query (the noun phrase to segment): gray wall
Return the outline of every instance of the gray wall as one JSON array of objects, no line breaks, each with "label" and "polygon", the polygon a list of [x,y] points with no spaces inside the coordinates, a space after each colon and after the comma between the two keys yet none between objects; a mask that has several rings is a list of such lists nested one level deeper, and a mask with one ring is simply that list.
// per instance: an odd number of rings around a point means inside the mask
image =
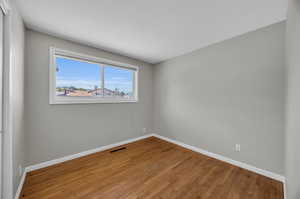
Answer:
[{"label": "gray wall", "polygon": [[[280,174],[284,174],[284,88],[285,84],[284,69],[285,23],[279,23],[196,51],[170,60],[155,66],[154,75],[154,131],[164,136],[175,139],[194,146],[267,170]],[[234,152],[236,142],[241,144],[241,152]]]},{"label": "gray wall", "polygon": [[299,120],[300,116],[300,53],[300,4],[299,0],[289,0],[289,4],[287,24],[287,51],[286,55],[288,70],[287,102],[286,113],[286,119],[287,123],[286,128],[286,171],[287,185],[288,199],[300,199],[300,175],[299,171],[300,165],[300,154],[299,156],[300,148],[300,124]]},{"label": "gray wall", "polygon": [[[116,55],[68,41],[60,39],[40,33],[28,30],[26,33],[26,44],[25,99],[26,147],[26,166],[30,165],[95,148],[142,135],[142,128],[146,128],[151,129],[153,125],[152,76],[152,66],[148,64],[121,56]],[[49,105],[49,74],[48,70],[49,66],[49,49],[50,45],[56,47],[77,52],[110,59],[140,66],[139,79],[139,103],[134,103],[109,104],[53,105]]]}]

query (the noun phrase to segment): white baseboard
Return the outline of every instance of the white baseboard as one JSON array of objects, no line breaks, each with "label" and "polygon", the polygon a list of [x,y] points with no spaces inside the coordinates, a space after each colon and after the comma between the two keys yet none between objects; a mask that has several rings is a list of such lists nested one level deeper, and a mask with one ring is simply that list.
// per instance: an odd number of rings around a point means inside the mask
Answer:
[{"label": "white baseboard", "polygon": [[285,177],[281,175],[265,170],[252,166],[248,164],[231,159],[218,154],[213,153],[196,147],[177,141],[166,137],[155,134],[154,135],[154,136],[161,139],[172,143],[191,150],[205,155],[211,157],[228,163],[245,169],[259,174],[276,180],[284,183],[285,181]]},{"label": "white baseboard", "polygon": [[193,146],[174,140],[157,134],[149,134],[147,135],[135,138],[104,146],[94,149],[67,156],[60,158],[40,163],[35,165],[29,166],[25,168],[25,171],[28,172],[39,169],[54,165],[60,163],[77,158],[81,157],[98,152],[102,151],[122,145],[137,141],[143,139],[153,136],[172,143],[191,150],[208,156],[217,159],[231,164],[251,171],[265,176],[279,181],[284,182],[285,181],[285,177],[281,175],[265,170],[256,167],[248,164],[231,159],[218,154],[213,153]]},{"label": "white baseboard", "polygon": [[143,136],[108,145],[104,146],[94,149],[75,154],[56,159],[44,162],[34,165],[26,167],[20,183],[16,197],[17,198],[21,192],[22,187],[25,179],[26,173],[32,171],[50,166],[70,160],[84,156],[116,147],[143,139],[153,136],[166,141],[180,146],[202,154],[231,164],[259,174],[273,179],[282,182],[284,187],[284,196],[286,199],[286,192],[285,177],[279,174],[274,173],[266,170],[264,170],[248,164],[231,159],[224,156],[207,151],[194,146],[189,145],[169,138],[156,134],[150,134]]},{"label": "white baseboard", "polygon": [[24,171],[21,178],[18,188],[15,195],[15,199],[19,199],[20,197],[20,193],[21,195],[22,188],[24,184],[26,175],[27,173],[25,169]]},{"label": "white baseboard", "polygon": [[287,181],[283,182],[283,187],[284,195],[284,199],[287,199],[287,187],[286,182]]},{"label": "white baseboard", "polygon": [[60,163],[70,160],[74,159],[88,155],[98,152],[99,152],[122,145],[137,141],[143,139],[153,136],[155,135],[153,134],[149,134],[147,135],[135,138],[130,139],[116,143],[104,146],[102,146],[98,148],[89,150],[75,154],[52,160],[40,163],[35,165],[29,166],[25,168],[25,171],[28,172],[43,168],[54,165]]}]

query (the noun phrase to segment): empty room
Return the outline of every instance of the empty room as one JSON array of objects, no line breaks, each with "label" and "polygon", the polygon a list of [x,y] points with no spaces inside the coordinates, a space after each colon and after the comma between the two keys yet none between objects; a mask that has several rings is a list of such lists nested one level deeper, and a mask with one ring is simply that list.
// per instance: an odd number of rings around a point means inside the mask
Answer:
[{"label": "empty room", "polygon": [[300,64],[300,0],[230,0],[224,1],[200,0],[118,0],[0,0],[0,199],[300,199]]}]

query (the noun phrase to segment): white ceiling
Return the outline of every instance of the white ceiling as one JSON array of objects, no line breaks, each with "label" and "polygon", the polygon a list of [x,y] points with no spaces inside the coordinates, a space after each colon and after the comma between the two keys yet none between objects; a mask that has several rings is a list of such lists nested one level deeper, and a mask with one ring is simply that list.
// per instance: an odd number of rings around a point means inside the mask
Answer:
[{"label": "white ceiling", "polygon": [[283,20],[286,18],[287,0],[17,0],[18,5],[24,18],[26,25],[32,29],[86,44],[109,51],[152,63],[157,63],[192,51],[206,46]]}]

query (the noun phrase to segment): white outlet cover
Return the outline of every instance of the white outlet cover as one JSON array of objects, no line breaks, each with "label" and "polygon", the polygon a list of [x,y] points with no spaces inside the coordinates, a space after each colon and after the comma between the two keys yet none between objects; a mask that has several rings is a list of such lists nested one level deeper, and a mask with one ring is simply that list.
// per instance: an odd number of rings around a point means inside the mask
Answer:
[{"label": "white outlet cover", "polygon": [[235,147],[235,151],[240,152],[241,148],[240,144],[236,144]]}]

